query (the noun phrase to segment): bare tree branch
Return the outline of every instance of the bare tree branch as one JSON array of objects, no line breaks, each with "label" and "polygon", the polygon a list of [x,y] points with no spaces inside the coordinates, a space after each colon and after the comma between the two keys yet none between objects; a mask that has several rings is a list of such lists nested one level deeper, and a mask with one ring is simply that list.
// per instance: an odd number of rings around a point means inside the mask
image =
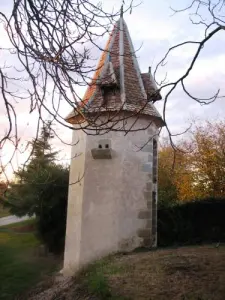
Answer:
[{"label": "bare tree branch", "polygon": [[[193,0],[188,6],[184,8],[178,9],[171,8],[174,14],[185,12],[189,12],[190,19],[193,24],[205,26],[205,36],[202,40],[198,41],[185,41],[173,46],[168,50],[164,56],[156,66],[154,73],[154,77],[159,86],[159,92],[165,92],[164,102],[163,107],[163,118],[166,124],[166,128],[169,135],[169,139],[172,146],[175,150],[178,150],[172,138],[180,134],[172,134],[166,121],[167,104],[174,91],[180,86],[188,97],[201,105],[208,105],[215,101],[216,99],[220,98],[224,98],[225,96],[220,94],[220,88],[214,94],[207,98],[200,98],[194,95],[189,91],[185,85],[185,81],[189,76],[199,58],[200,55],[203,49],[207,44],[210,41],[220,32],[223,32],[225,29],[225,0]],[[198,46],[188,66],[184,72],[177,80],[173,82],[169,82],[165,83],[165,81],[157,82],[156,78],[160,67],[164,67],[169,56],[173,51],[177,49],[182,49],[185,45],[189,45]],[[208,12],[207,16],[203,18],[203,10]],[[199,21],[194,21],[192,16],[197,16],[199,19]]]}]

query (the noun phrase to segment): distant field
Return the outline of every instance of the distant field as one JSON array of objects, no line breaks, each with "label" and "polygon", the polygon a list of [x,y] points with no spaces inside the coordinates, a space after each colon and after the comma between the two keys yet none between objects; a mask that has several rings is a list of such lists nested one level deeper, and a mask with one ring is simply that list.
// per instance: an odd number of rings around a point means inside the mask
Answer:
[{"label": "distant field", "polygon": [[37,283],[57,269],[58,265],[58,261],[56,258],[48,256],[40,256],[38,253],[38,249],[40,244],[35,235],[34,228],[34,220],[31,220],[23,222],[0,227],[0,300],[28,299],[25,297],[18,298],[16,297],[23,294],[28,290],[36,285]]}]

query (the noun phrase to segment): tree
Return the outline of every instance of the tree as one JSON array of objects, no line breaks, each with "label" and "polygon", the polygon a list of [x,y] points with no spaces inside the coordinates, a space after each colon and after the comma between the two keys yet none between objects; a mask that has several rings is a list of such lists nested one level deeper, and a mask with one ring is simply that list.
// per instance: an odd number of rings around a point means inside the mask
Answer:
[{"label": "tree", "polygon": [[0,177],[0,199],[3,195],[4,197],[5,192],[6,192],[8,187],[7,183],[3,180],[2,181]]},{"label": "tree", "polygon": [[208,198],[224,198],[225,194],[225,121],[211,122],[207,121],[201,125],[196,125],[190,132],[188,137],[184,140],[179,142],[178,146],[181,151],[176,153],[175,162],[173,166],[174,152],[173,147],[168,143],[162,146],[159,153],[159,201],[160,205],[174,204],[174,201],[182,201],[180,202]]},{"label": "tree", "polygon": [[219,198],[224,197],[225,193],[225,125],[224,121],[214,123],[209,121],[204,124],[196,127],[192,132],[192,139],[190,143],[191,150],[190,157],[190,164],[194,176],[195,186],[195,190],[203,197],[215,197]]},{"label": "tree", "polygon": [[48,247],[50,251],[57,252],[62,250],[64,245],[66,222],[67,199],[69,175],[68,168],[62,165],[58,165],[54,163],[57,153],[51,150],[50,139],[54,137],[49,130],[49,127],[44,126],[42,129],[41,135],[37,140],[33,140],[33,151],[32,156],[27,166],[16,173],[16,182],[10,185],[10,187],[5,197],[6,205],[10,207],[11,213],[18,216],[29,215],[31,216],[36,215],[37,223],[38,234],[41,239]]},{"label": "tree", "polygon": [[180,151],[177,151],[175,156],[173,146],[167,141],[162,144],[159,153],[159,171],[158,169],[159,177],[159,206],[171,206],[181,201],[191,200],[195,196],[192,195],[193,189],[192,187],[193,183],[193,175],[190,168],[188,147],[186,142],[180,141],[178,144]]},{"label": "tree", "polygon": [[164,207],[171,206],[176,203],[177,203],[178,199],[178,193],[177,188],[175,182],[175,168],[172,167],[173,157],[173,150],[170,144],[165,144],[160,147],[159,155],[158,168],[158,197],[159,207]]}]

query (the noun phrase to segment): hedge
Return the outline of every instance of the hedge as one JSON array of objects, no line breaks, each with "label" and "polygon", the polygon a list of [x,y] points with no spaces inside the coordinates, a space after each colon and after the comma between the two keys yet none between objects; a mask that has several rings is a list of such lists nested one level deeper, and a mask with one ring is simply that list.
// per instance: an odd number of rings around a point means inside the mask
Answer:
[{"label": "hedge", "polygon": [[158,246],[186,245],[191,244],[196,244],[218,242],[225,242],[225,199],[214,199],[207,199],[189,202],[181,205],[177,205],[172,207],[159,209],[158,212]]}]

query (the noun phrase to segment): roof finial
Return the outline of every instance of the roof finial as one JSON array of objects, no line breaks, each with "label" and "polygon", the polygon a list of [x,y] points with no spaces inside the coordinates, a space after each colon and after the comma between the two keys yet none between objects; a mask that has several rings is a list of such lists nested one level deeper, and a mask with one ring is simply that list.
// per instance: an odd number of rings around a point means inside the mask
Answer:
[{"label": "roof finial", "polygon": [[120,17],[123,18],[123,12],[124,14],[123,10],[124,0],[123,3],[121,6]]}]

